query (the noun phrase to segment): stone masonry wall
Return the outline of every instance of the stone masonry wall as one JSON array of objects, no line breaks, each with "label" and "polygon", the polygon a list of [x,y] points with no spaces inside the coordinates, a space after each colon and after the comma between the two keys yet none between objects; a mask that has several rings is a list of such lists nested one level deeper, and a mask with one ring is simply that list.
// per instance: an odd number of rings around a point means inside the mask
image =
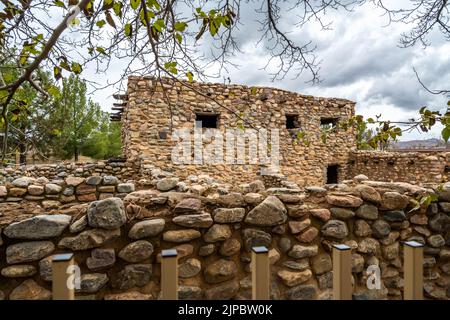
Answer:
[{"label": "stone masonry wall", "polygon": [[[321,139],[320,118],[338,118],[340,122],[354,115],[354,102],[342,99],[313,97],[271,88],[257,88],[255,93],[251,87],[239,85],[229,85],[193,82],[183,85],[166,78],[161,79],[163,86],[155,79],[144,77],[129,77],[128,82],[127,103],[122,116],[123,140],[123,153],[131,162],[140,163],[142,167],[152,165],[173,172],[178,176],[184,178],[191,174],[203,173],[231,183],[241,183],[257,178],[261,169],[259,165],[251,164],[230,165],[224,164],[193,165],[185,164],[172,164],[171,155],[174,144],[172,140],[172,129],[186,128],[193,131],[196,114],[218,114],[218,129],[223,132],[227,129],[243,127],[247,129],[252,128],[279,129],[281,161],[281,173],[300,186],[326,183],[326,169],[328,165],[339,165],[339,181],[344,179],[350,150],[356,146],[354,131],[339,129],[329,135],[325,144]],[[286,129],[286,115],[297,114],[300,129]],[[309,147],[302,142],[295,144],[293,136],[301,129],[308,133]],[[251,123],[242,122],[236,113]]]},{"label": "stone masonry wall", "polygon": [[[177,248],[179,255],[180,299],[251,299],[250,247],[264,245],[270,249],[271,299],[331,299],[332,265],[330,252],[332,244],[344,243],[352,247],[352,269],[354,281],[354,299],[401,299],[403,287],[403,240],[414,240],[424,244],[424,292],[426,298],[449,300],[450,293],[450,182],[438,191],[408,184],[370,181],[362,175],[338,185],[300,189],[292,185],[288,188],[266,188],[260,180],[240,185],[223,184],[205,175],[192,176],[186,181],[154,168],[147,188],[136,191],[133,182],[122,182],[115,177],[69,177],[50,181],[44,178],[19,178],[0,188],[0,299],[51,299],[51,256],[57,253],[74,252],[76,261],[81,269],[81,289],[77,291],[77,299],[158,299],[160,292],[160,253],[162,249]],[[382,290],[366,289],[366,267],[379,264],[382,274]],[[411,211],[417,203],[416,197],[426,192],[436,192],[440,199],[428,207]]]},{"label": "stone masonry wall", "polygon": [[373,180],[386,181],[401,181],[415,184],[432,183],[442,183],[450,180],[450,152],[426,151],[428,152],[411,152],[391,151],[387,152],[377,151],[352,151],[350,155],[347,178],[353,177],[359,174],[364,174]]}]

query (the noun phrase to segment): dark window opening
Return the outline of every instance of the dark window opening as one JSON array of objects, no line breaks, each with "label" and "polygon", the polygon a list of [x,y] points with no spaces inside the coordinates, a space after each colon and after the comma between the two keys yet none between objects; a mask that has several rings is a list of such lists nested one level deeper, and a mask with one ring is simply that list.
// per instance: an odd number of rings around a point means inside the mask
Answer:
[{"label": "dark window opening", "polygon": [[320,123],[322,130],[333,130],[337,128],[338,120],[338,118],[321,118],[320,121]]},{"label": "dark window opening", "polygon": [[300,123],[298,117],[300,116],[296,115],[286,115],[286,129],[293,129],[300,128]]},{"label": "dark window opening", "polygon": [[196,120],[195,118],[196,123],[196,127],[200,127],[200,125],[197,123],[201,121],[201,127],[206,128],[218,128],[218,124],[219,116],[218,114],[196,114]]},{"label": "dark window opening", "polygon": [[337,184],[338,182],[338,165],[329,165],[327,168],[327,184]]}]

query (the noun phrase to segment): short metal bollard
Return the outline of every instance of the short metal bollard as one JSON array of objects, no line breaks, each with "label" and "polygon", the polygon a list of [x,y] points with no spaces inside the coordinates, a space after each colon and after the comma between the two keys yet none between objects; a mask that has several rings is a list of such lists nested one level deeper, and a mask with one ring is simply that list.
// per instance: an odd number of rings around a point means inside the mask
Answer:
[{"label": "short metal bollard", "polygon": [[161,255],[161,288],[162,294],[161,296],[162,300],[178,300],[178,258],[176,249],[172,249],[168,250],[162,250]]},{"label": "short metal bollard", "polygon": [[408,241],[404,243],[404,300],[423,300],[423,244],[413,241]]},{"label": "short metal bollard", "polygon": [[64,254],[58,254],[53,256],[52,261],[52,292],[53,300],[75,300],[75,284],[70,282],[72,276],[71,270],[71,266],[74,266],[74,257],[73,253],[68,253]]},{"label": "short metal bollard", "polygon": [[340,244],[338,245],[333,245],[333,300],[352,300],[352,286],[351,279],[352,275],[351,270],[351,251],[349,246]]},{"label": "short metal bollard", "polygon": [[262,245],[258,247],[253,247],[252,250],[252,300],[269,300],[270,298],[269,290],[270,284],[270,275],[269,264],[268,249]]}]

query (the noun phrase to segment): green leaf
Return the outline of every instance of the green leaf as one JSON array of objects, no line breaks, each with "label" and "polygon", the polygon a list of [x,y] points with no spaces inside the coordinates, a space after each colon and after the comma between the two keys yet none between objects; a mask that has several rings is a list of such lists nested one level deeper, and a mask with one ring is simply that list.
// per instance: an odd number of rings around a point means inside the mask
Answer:
[{"label": "green leaf", "polygon": [[54,2],[56,6],[60,7],[65,8],[65,6],[64,2],[63,2],[59,0],[55,0]]},{"label": "green leaf", "polygon": [[175,37],[180,44],[182,43],[183,38],[181,34],[177,33],[176,32]]},{"label": "green leaf", "polygon": [[251,90],[251,92],[253,95],[257,93],[257,88],[256,87],[252,87]]},{"label": "green leaf", "polygon": [[446,141],[444,142],[448,142],[448,141],[450,137],[450,126],[446,126],[442,131],[442,138]]},{"label": "green leaf", "polygon": [[186,29],[187,25],[187,23],[185,22],[176,22],[174,26],[174,29],[177,31],[182,32]]},{"label": "green leaf", "polygon": [[141,2],[141,0],[130,0],[130,4],[132,8],[132,9],[136,10],[139,6]]},{"label": "green leaf", "polygon": [[96,51],[102,54],[105,54],[106,55],[105,49],[102,47],[96,47]]},{"label": "green leaf", "polygon": [[82,68],[80,64],[76,62],[72,62],[71,66],[72,72],[76,74],[80,74],[82,72]]},{"label": "green leaf", "polygon": [[125,36],[130,37],[132,36],[132,25],[129,23],[127,23],[124,28]]},{"label": "green leaf", "polygon": [[62,69],[56,66],[54,68],[54,76],[56,80],[58,80],[62,78],[61,70]]},{"label": "green leaf", "polygon": [[447,103],[448,106],[450,106],[450,99]]},{"label": "green leaf", "polygon": [[157,10],[160,10],[161,8],[161,7],[157,1],[158,0],[147,0],[147,4],[149,7],[153,7]]},{"label": "green leaf", "polygon": [[96,25],[100,28],[101,28],[107,23],[103,20],[98,20],[100,21],[97,21]]},{"label": "green leaf", "polygon": [[192,82],[193,80],[193,73],[189,71],[189,72],[186,73],[186,75],[188,78],[189,82]]},{"label": "green leaf", "polygon": [[114,2],[113,6],[113,10],[116,16],[120,17],[121,19],[122,15],[122,10],[123,4],[120,2]]},{"label": "green leaf", "polygon": [[161,32],[164,27],[165,29],[165,23],[163,19],[158,19],[153,25],[154,28],[159,32]]}]

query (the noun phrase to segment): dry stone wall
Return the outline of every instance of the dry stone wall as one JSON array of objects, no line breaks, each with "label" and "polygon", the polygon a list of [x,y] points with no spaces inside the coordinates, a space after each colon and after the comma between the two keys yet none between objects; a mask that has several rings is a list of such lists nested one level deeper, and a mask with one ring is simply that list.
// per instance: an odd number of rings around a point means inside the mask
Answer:
[{"label": "dry stone wall", "polygon": [[[173,172],[180,177],[184,178],[191,174],[207,174],[231,183],[241,183],[255,179],[260,173],[261,166],[248,161],[244,164],[206,164],[202,165],[186,164],[173,164],[171,154],[175,143],[173,139],[173,129],[188,129],[193,133],[195,120],[198,115],[217,115],[217,128],[224,134],[225,130],[243,128],[247,130],[254,128],[273,129],[279,129],[281,173],[299,185],[326,184],[326,169],[328,165],[339,165],[339,181],[344,179],[350,150],[356,146],[355,135],[352,129],[348,130],[339,129],[329,134],[325,144],[321,138],[321,119],[335,119],[342,122],[354,115],[354,102],[343,99],[314,97],[272,88],[255,88],[239,85],[227,85],[215,83],[189,83],[185,85],[162,77],[161,82],[149,77],[128,77],[127,104],[122,115],[122,134],[123,154],[132,162],[140,163],[142,168],[151,165]],[[295,143],[298,130],[307,132],[306,140],[310,142],[308,147],[303,142]],[[287,116],[295,116],[297,129],[287,129]],[[246,119],[249,123],[241,120]]]},{"label": "dry stone wall", "polygon": [[450,180],[450,152],[434,151],[418,152],[397,152],[391,151],[387,152],[377,151],[353,151],[350,155],[347,175],[348,179],[359,174],[367,175],[371,180],[388,181],[398,181],[407,182],[415,184],[432,183],[442,183]]},{"label": "dry stone wall", "polygon": [[[362,175],[338,185],[300,189],[296,187],[268,188],[259,180],[240,185],[222,184],[205,175],[191,177],[185,181],[155,168],[146,189],[134,190],[133,182],[120,182],[116,177],[68,177],[63,180],[20,178],[0,188],[0,299],[51,299],[51,256],[56,253],[74,252],[76,261],[81,269],[81,287],[77,292],[77,299],[157,299],[160,295],[160,253],[162,249],[177,248],[179,255],[180,299],[249,299],[251,295],[250,252],[251,246],[268,246],[271,268],[271,299],[330,299],[332,282],[331,245],[343,242],[352,248],[352,269],[354,281],[354,299],[402,299],[403,241],[414,240],[424,244],[424,294],[429,299],[450,299],[450,182],[437,191],[403,183],[375,182]],[[366,267],[377,264],[381,269],[382,290],[366,289]],[[411,211],[417,204],[416,197],[425,192],[436,192],[440,199],[428,207]],[[61,200],[73,196],[71,202]]]}]

